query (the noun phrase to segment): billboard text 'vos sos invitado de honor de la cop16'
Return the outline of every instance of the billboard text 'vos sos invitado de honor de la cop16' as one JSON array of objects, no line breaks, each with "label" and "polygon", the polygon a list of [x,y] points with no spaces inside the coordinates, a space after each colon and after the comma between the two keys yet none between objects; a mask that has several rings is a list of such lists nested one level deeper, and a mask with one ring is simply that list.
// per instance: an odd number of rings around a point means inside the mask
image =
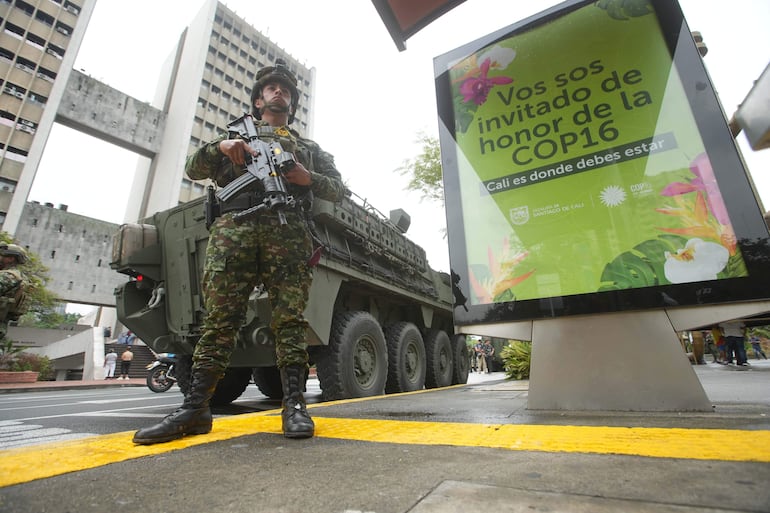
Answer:
[{"label": "billboard text 'vos sos invitado de honor de la cop16'", "polygon": [[681,11],[674,1],[608,0],[596,2],[569,2],[435,59],[451,265],[463,308],[455,308],[458,323],[503,320],[741,300],[758,296],[751,278],[760,272],[759,260],[767,257],[767,230],[748,179]]}]

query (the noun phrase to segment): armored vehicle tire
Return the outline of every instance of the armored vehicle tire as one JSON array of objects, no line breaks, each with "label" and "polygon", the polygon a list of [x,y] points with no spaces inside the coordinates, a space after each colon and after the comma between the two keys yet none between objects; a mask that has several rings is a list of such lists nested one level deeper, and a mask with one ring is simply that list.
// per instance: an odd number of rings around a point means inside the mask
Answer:
[{"label": "armored vehicle tire", "polygon": [[252,368],[228,368],[223,376],[219,381],[210,402],[211,406],[218,406],[225,405],[230,403],[242,395],[251,380]]},{"label": "armored vehicle tire", "polygon": [[399,322],[388,327],[385,333],[388,351],[388,374],[385,389],[386,394],[419,390],[424,389],[426,369],[426,358],[424,345],[421,333],[413,323]]},{"label": "armored vehicle tire", "polygon": [[329,346],[314,351],[320,385],[322,389],[324,400],[332,400],[383,395],[388,372],[387,349],[383,332],[379,324],[371,314],[361,311],[337,313],[333,321]]},{"label": "armored vehicle tire", "polygon": [[260,392],[271,399],[282,399],[283,393],[279,369],[275,366],[270,367],[257,367],[253,369],[252,374],[253,379]]},{"label": "armored vehicle tire", "polygon": [[469,350],[466,341],[466,336],[463,334],[457,334],[452,338],[452,342],[454,353],[452,384],[463,384],[467,383],[469,373],[470,359]]},{"label": "armored vehicle tire", "polygon": [[453,371],[453,349],[451,341],[446,332],[439,330],[430,330],[425,340],[426,360],[427,358],[426,388],[435,388],[448,386],[452,383]]}]

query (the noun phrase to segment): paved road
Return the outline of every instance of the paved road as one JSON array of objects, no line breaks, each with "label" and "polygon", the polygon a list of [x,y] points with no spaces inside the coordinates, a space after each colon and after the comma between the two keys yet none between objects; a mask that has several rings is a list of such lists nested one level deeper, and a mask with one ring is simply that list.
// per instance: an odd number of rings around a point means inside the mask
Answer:
[{"label": "paved road", "polygon": [[[178,388],[174,387],[165,393],[154,393],[145,386],[118,386],[110,382],[109,386],[81,388],[74,384],[69,388],[53,388],[40,391],[22,389],[14,393],[0,394],[0,450],[53,442],[83,438],[90,436],[134,430],[157,421],[181,404],[182,396]],[[229,416],[271,410],[279,407],[280,402],[268,399],[254,385],[250,385],[241,397],[230,405],[214,408],[215,418],[224,418]],[[307,401],[311,403],[320,402],[321,392],[317,379],[310,379],[308,383]]]},{"label": "paved road", "polygon": [[277,409],[218,418],[212,433],[154,446],[133,446],[130,432],[0,451],[0,511],[81,512],[125,511],[377,513],[490,512],[665,512],[669,513],[770,512],[770,365],[763,360],[744,372],[711,364],[694,368],[715,408],[713,412],[633,413],[585,412],[534,412],[526,409],[527,383],[505,381],[493,375],[467,385],[438,390],[312,405],[311,410],[317,424],[317,436],[307,440],[287,440],[281,436]]}]

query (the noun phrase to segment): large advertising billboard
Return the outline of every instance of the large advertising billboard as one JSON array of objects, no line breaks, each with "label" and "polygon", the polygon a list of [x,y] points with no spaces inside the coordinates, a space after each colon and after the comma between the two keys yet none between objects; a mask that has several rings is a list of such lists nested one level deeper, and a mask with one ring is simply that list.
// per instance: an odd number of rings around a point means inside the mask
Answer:
[{"label": "large advertising billboard", "polygon": [[681,10],[674,0],[570,1],[437,58],[435,66],[451,268],[457,289],[456,323],[461,324],[748,300],[770,297],[768,233],[750,181]]}]

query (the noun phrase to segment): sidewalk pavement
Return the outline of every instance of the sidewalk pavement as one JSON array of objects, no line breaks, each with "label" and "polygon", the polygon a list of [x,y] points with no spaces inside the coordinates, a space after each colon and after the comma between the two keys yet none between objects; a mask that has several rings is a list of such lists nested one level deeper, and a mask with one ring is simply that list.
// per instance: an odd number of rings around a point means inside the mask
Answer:
[{"label": "sidewalk pavement", "polygon": [[[317,425],[314,438],[290,441],[282,436],[279,409],[215,418],[212,433],[145,447],[131,443],[131,431],[58,444],[5,451],[0,462],[0,475],[17,476],[16,484],[0,488],[0,511],[71,511],[100,513],[106,510],[138,511],[328,513],[462,513],[473,511],[504,513],[540,512],[597,513],[768,513],[770,501],[770,360],[754,361],[745,370],[711,363],[693,367],[715,409],[707,412],[601,412],[537,411],[527,410],[528,382],[504,380],[504,374],[471,374],[465,386],[308,405]],[[149,420],[140,417],[130,424],[132,430]]]},{"label": "sidewalk pavement", "polygon": [[146,378],[130,378],[126,380],[109,379],[101,380],[72,380],[50,381],[39,381],[32,383],[6,383],[0,384],[0,393],[6,393],[30,391],[46,391],[55,390],[101,388],[104,387],[147,386]]}]

